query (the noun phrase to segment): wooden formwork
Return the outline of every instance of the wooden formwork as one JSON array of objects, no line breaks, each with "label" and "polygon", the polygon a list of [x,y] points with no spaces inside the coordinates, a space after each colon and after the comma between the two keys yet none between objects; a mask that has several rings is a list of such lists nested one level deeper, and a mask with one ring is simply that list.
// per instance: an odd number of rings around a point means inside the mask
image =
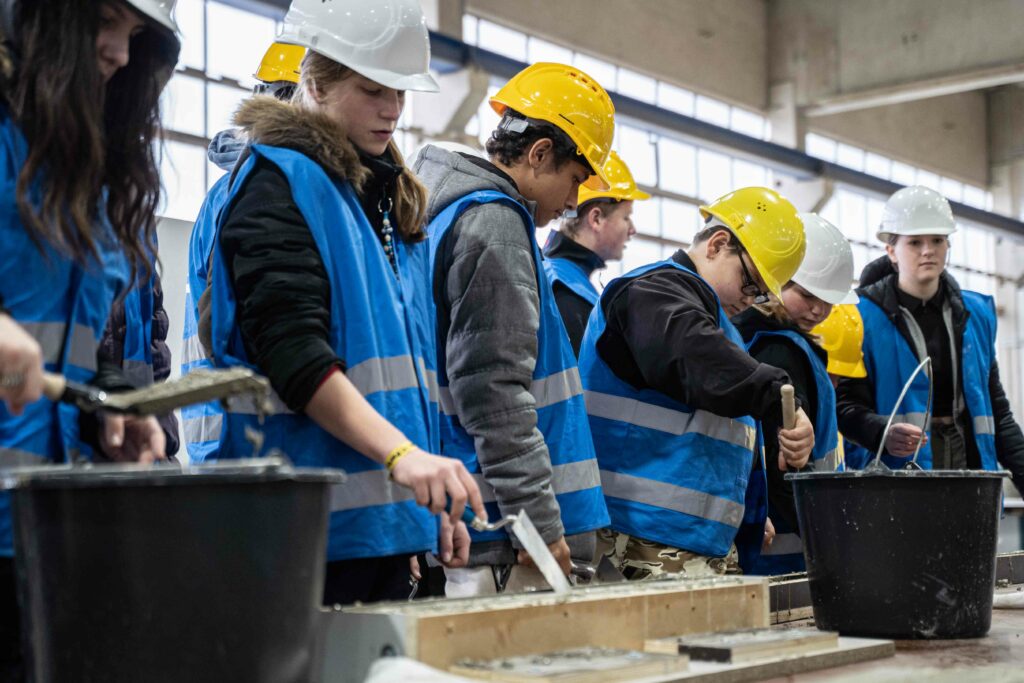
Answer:
[{"label": "wooden formwork", "polygon": [[[569,596],[559,597],[549,593],[492,596],[470,599],[400,603],[348,608],[341,615],[351,628],[367,633],[386,634],[392,651],[445,670],[459,660],[500,658],[543,653],[585,647],[642,650],[646,640],[687,634],[767,627],[771,621],[767,578],[722,577],[711,579],[618,584],[575,589]],[[384,647],[380,636],[367,643],[364,656]]]}]

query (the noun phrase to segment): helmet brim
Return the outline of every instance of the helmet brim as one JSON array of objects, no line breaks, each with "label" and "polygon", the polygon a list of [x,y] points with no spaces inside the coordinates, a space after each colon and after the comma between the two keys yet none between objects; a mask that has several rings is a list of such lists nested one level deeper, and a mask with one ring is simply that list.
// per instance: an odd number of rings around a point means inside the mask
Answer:
[{"label": "helmet brim", "polygon": [[414,74],[402,74],[391,71],[346,63],[338,60],[319,47],[311,45],[308,40],[296,33],[287,30],[275,38],[276,42],[303,46],[347,67],[378,84],[396,90],[435,93],[440,92],[440,86],[429,72]]}]

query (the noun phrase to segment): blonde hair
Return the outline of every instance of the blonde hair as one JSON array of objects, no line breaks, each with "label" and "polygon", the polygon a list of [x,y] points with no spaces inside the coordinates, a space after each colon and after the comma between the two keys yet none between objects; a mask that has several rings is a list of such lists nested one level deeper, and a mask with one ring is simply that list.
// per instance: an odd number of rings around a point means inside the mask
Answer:
[{"label": "blonde hair", "polygon": [[[787,325],[791,325],[799,328],[786,309],[784,303],[779,299],[772,295],[766,304],[752,304],[754,308],[767,317],[777,322]],[[805,332],[801,329],[801,333],[812,340],[821,347],[823,341],[820,335]],[[789,283],[783,287],[783,290],[793,285]]]},{"label": "blonde hair", "polygon": [[[427,214],[427,190],[406,165],[402,154],[392,138],[388,144],[387,153],[402,170],[396,181],[396,187],[392,200],[392,213],[396,230],[406,242],[418,242],[424,240]],[[318,106],[312,97],[313,90],[321,91],[355,74],[353,70],[309,49],[301,64],[300,81],[292,100],[295,105],[311,109]]]}]

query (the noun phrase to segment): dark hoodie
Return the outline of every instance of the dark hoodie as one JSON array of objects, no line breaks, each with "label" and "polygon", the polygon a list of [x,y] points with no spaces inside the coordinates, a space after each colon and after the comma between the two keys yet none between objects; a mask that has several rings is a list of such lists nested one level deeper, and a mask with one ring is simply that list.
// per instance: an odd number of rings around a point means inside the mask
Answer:
[{"label": "dark hoodie", "polygon": [[[727,340],[718,322],[718,303],[712,290],[703,280],[675,269],[660,268],[623,284],[622,280],[613,281],[605,291],[599,304],[603,308],[607,322],[606,330],[596,342],[596,351],[616,376],[639,389],[654,389],[693,408],[732,418],[750,415],[758,420],[781,422],[780,386],[791,382],[786,372],[755,360],[742,348]],[[677,263],[696,272],[696,267],[685,251],[679,250],[671,258]]]},{"label": "dark hoodie", "polygon": [[[790,339],[777,335],[761,339],[749,349],[750,355],[759,362],[781,369],[789,375],[797,397],[812,424],[816,424],[818,394],[812,365],[803,350]],[[778,466],[779,447],[777,433],[783,425],[770,417],[762,421],[768,484],[768,493],[772,517],[783,517],[789,528],[796,529],[797,525],[792,485],[784,479],[785,471],[781,471]],[[804,337],[823,363],[827,363],[827,355],[812,337],[804,333],[795,324],[783,322],[765,315],[753,307],[731,319],[748,344],[758,332],[792,331]]]},{"label": "dark hoodie", "polygon": [[[871,376],[863,378],[843,378],[837,388],[837,411],[840,430],[846,438],[866,448],[873,453],[879,446],[888,417],[877,413]],[[1015,485],[1020,491],[1024,485],[1024,435],[1014,419],[1009,403],[1000,381],[997,363],[994,359],[988,381],[996,430],[995,435],[997,457],[1001,465],[1011,473]],[[861,275],[859,295],[877,304],[886,314],[913,350],[915,346],[901,307],[898,278],[887,257],[883,256],[867,265]],[[964,304],[959,285],[947,270],[941,276],[941,290],[949,301],[952,317],[952,334],[956,349],[957,371],[954,381],[954,404],[962,406],[961,374],[963,336],[969,314]],[[968,468],[980,469],[980,456],[973,436],[971,420],[966,420],[964,425]],[[947,361],[943,366],[949,368],[954,365]]]}]

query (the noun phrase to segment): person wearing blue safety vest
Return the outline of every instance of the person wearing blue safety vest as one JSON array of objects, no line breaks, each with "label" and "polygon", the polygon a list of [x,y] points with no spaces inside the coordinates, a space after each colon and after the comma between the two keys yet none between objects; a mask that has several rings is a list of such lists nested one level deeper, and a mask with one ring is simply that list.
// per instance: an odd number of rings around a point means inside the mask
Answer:
[{"label": "person wearing blue safety vest", "polygon": [[[607,188],[603,173],[614,131],[614,108],[605,90],[580,70],[561,64],[537,63],[518,73],[490,99],[491,106],[502,118],[486,144],[488,159],[428,146],[420,153],[415,169],[430,191],[429,234],[438,345],[438,374],[442,412],[442,452],[463,462],[482,484],[491,517],[526,511],[563,571],[570,574],[572,558],[588,563],[594,557],[594,531],[608,522],[584,406],[577,365],[543,268],[535,228],[576,207],[578,189],[583,183]],[[505,532],[474,533],[469,567],[446,571],[446,595],[478,595],[545,585],[529,557]]]},{"label": "person wearing blue safety vest", "polygon": [[[828,318],[834,305],[856,303],[857,297],[852,291],[854,266],[852,249],[839,229],[816,214],[804,213],[799,215],[805,230],[806,254],[796,274],[783,288],[780,300],[753,307],[731,320],[741,334],[750,354],[755,360],[784,370],[789,376],[796,395],[814,426],[815,445],[805,470],[837,471],[842,469],[840,440],[837,429],[835,392],[828,370],[828,356],[811,331]],[[765,544],[761,527],[741,528],[737,541],[740,563],[745,573],[772,575],[804,571],[804,563],[792,487],[783,477],[789,469],[778,458],[779,444],[775,434],[780,426],[767,419],[762,422],[764,451],[763,468],[758,457],[754,478],[767,477],[767,514],[775,533],[770,543]]]},{"label": "person wearing blue safety vest", "polygon": [[278,40],[310,48],[302,62],[299,89],[291,104],[260,96],[242,104],[235,119],[250,144],[234,169],[225,206],[216,220],[210,291],[212,357],[218,366],[246,365],[266,374],[276,394],[272,413],[261,423],[252,405],[234,404],[226,411],[217,458],[251,456],[246,430],[262,430],[266,448],[281,449],[298,465],[341,468],[348,479],[333,492],[323,601],[332,605],[408,597],[411,554],[438,551],[443,561],[465,562],[469,538],[460,516],[468,503],[481,517],[486,515],[476,483],[460,462],[438,455],[439,437],[433,324],[429,312],[428,252],[424,234],[426,198],[423,188],[406,167],[392,137],[408,90],[437,91],[429,70],[429,45],[423,12],[414,0],[391,0],[370,5],[358,0],[293,0]]},{"label": "person wearing blue safety vest", "polygon": [[[99,450],[110,459],[150,461],[164,457],[163,434],[154,418],[88,417],[69,404],[55,404],[41,398],[42,371],[56,372],[78,382],[100,382],[98,347],[114,299],[123,292],[133,272],[147,273],[146,253],[153,240],[159,187],[154,151],[159,134],[159,94],[173,70],[180,47],[170,13],[172,4],[140,0],[73,3],[63,0],[0,0],[0,170],[6,190],[0,196],[0,433],[0,467],[69,463]],[[24,675],[14,569],[10,495],[0,492],[0,680],[19,681]],[[86,441],[87,431],[97,438]]]},{"label": "person wearing blue safety vest", "polygon": [[[828,354],[827,370],[834,388],[842,378],[862,378],[866,376],[862,350],[864,332],[863,321],[855,304],[841,304],[833,307],[831,315],[811,332],[820,340],[820,345]],[[858,460],[856,452],[851,460],[851,451],[859,451],[866,455],[865,450],[850,444],[840,432],[839,437],[840,456],[839,460],[842,470],[861,469],[867,464],[865,460]]]},{"label": "person wearing blue safety vest", "polygon": [[610,187],[606,190],[596,190],[583,186],[579,189],[576,212],[573,216],[563,218],[558,231],[551,232],[544,250],[544,269],[553,290],[554,298],[574,352],[577,357],[589,316],[598,299],[598,292],[590,279],[593,271],[605,268],[608,261],[621,260],[628,241],[636,232],[632,219],[633,202],[649,199],[650,195],[639,190],[628,167],[618,154],[612,151],[604,168]]},{"label": "person wearing blue safety vest", "polygon": [[[877,237],[886,244],[887,255],[869,264],[861,275],[858,306],[865,326],[863,348],[867,377],[840,381],[837,391],[840,428],[845,437],[868,451],[856,459],[867,462],[881,445],[883,462],[891,467],[904,467],[922,442],[916,464],[928,469],[1008,469],[1018,489],[1024,484],[1024,439],[1001,384],[995,355],[996,313],[992,297],[961,288],[946,269],[950,235],[957,229],[949,202],[939,193],[921,185],[900,189],[886,203]],[[931,358],[933,403],[930,424],[924,424],[929,392],[929,378],[922,372],[914,381],[900,406],[897,399],[917,365],[926,357]],[[894,412],[893,426],[883,440],[886,422]]]},{"label": "person wearing blue safety vest", "polygon": [[[740,334],[728,319],[772,294],[778,297],[801,263],[805,248],[803,227],[794,207],[776,192],[765,188],[741,188],[700,209],[707,226],[697,234],[689,251],[678,250],[671,258],[635,269],[608,284],[588,323],[580,358],[582,381],[611,524],[599,534],[600,552],[631,581],[680,574],[698,575],[739,572],[734,541],[743,518],[767,531],[763,509],[746,510],[744,500],[754,464],[757,420],[781,424],[781,387],[791,381],[783,370],[757,362],[747,354]],[[798,407],[796,428],[778,431],[779,456],[787,466],[802,467],[815,443],[812,426],[802,407]]]},{"label": "person wearing blue safety vest", "polygon": [[[226,201],[230,180],[230,173],[225,173],[212,187],[199,211],[190,238],[187,286],[185,296],[181,370],[183,376],[197,369],[214,367],[206,351],[211,342],[201,343],[199,336],[200,299],[208,298],[209,263],[212,251],[215,220]],[[266,51],[254,76],[258,81],[253,91],[253,95],[269,95],[283,101],[291,100],[299,79],[300,63],[305,54],[305,47],[274,42]],[[224,409],[215,401],[181,408],[183,437],[189,461],[199,463],[208,459],[219,444]],[[237,129],[230,128],[216,133],[208,148],[208,160],[223,171],[230,172],[246,146]],[[209,314],[208,300],[202,308]]]}]

